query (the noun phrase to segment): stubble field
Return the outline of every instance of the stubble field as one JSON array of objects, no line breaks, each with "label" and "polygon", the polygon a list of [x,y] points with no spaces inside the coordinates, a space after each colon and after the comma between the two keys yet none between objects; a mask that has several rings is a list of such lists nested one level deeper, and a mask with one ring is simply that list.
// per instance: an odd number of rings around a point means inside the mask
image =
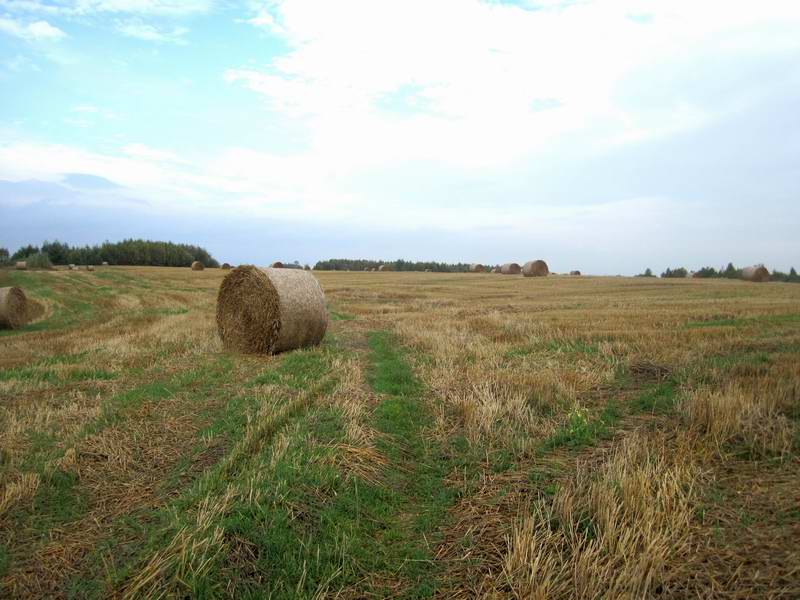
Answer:
[{"label": "stubble field", "polygon": [[0,272],[0,286],[19,285],[38,303],[38,320],[17,331],[0,331],[0,598],[136,598],[388,598],[800,598],[800,285],[719,280],[674,280],[578,277],[526,278],[487,274],[315,272],[325,291],[332,322],[321,347],[269,357],[224,352],[215,330],[215,299],[224,270],[108,267],[92,272]]}]

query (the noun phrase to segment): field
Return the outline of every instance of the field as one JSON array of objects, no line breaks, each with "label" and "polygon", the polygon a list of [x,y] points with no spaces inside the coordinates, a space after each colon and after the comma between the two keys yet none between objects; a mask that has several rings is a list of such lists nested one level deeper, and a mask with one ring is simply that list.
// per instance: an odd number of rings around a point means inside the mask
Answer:
[{"label": "field", "polygon": [[269,357],[235,355],[222,350],[214,320],[216,293],[224,271],[111,267],[89,272],[0,272],[0,285],[21,285],[41,308],[38,320],[16,331],[0,331],[0,598],[140,598],[386,598],[799,598],[800,579],[800,285],[730,281],[575,277],[525,278],[486,274],[317,272],[326,294],[332,323],[321,347]]}]

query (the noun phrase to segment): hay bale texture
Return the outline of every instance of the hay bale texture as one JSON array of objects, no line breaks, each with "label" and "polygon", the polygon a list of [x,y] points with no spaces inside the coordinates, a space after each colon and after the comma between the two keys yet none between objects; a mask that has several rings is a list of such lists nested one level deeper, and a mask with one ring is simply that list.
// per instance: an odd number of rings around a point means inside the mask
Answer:
[{"label": "hay bale texture", "polygon": [[475,264],[471,264],[469,268],[470,272],[475,273],[481,273],[485,271],[484,265],[476,263]]},{"label": "hay bale texture", "polygon": [[197,261],[193,261],[191,264],[191,269],[194,271],[200,271],[204,270],[204,266],[201,262]]},{"label": "hay bale texture", "polygon": [[94,271],[95,269],[96,268],[92,265],[87,265],[86,268],[87,271]]},{"label": "hay bale texture", "polygon": [[770,276],[768,269],[762,265],[751,266],[745,267],[742,272],[742,278],[747,281],[754,282],[769,282]]},{"label": "hay bale texture", "polygon": [[391,269],[390,265],[384,264],[383,264],[378,267],[378,271],[385,272],[390,271]]},{"label": "hay bale texture", "polygon": [[21,288],[17,287],[4,287],[0,289],[0,328],[16,328],[26,323],[28,311],[27,299]]},{"label": "hay bale texture", "polygon": [[521,273],[521,268],[519,264],[515,263],[507,263],[501,266],[501,273],[505,275],[517,275]]},{"label": "hay bale texture", "polygon": [[17,261],[15,264],[15,268],[18,270],[27,270],[27,262],[25,261]]},{"label": "hay bale texture", "polygon": [[522,268],[522,274],[526,277],[538,277],[547,276],[549,273],[549,268],[545,261],[541,260],[527,261]]},{"label": "hay bale texture", "polygon": [[319,344],[323,338],[328,324],[328,318],[324,294],[316,278],[303,270],[267,268],[262,269],[246,264],[235,269],[223,279],[218,295],[216,320],[219,334],[226,348],[247,353],[275,353]]},{"label": "hay bale texture", "polygon": [[284,268],[284,266],[282,262],[280,261],[276,261],[271,264],[271,268]]}]

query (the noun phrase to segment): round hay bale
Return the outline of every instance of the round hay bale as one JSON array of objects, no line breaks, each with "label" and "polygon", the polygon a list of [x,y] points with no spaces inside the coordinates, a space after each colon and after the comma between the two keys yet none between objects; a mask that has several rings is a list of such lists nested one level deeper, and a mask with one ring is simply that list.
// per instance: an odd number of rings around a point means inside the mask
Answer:
[{"label": "round hay bale", "polygon": [[484,265],[476,263],[475,264],[471,264],[469,268],[470,272],[475,273],[481,273],[485,271]]},{"label": "round hay bale", "polygon": [[549,273],[549,269],[545,261],[541,260],[527,261],[521,270],[524,277],[538,277],[547,276]]},{"label": "round hay bale", "polygon": [[271,264],[271,268],[284,268],[284,266],[282,262],[280,261],[276,261]]},{"label": "round hay bale", "polygon": [[27,299],[21,288],[17,287],[4,287],[0,289],[0,328],[16,328],[26,323],[28,312]]},{"label": "round hay bale", "polygon": [[581,272],[578,270],[572,270],[574,271],[570,271],[570,275],[573,276],[581,276]]},{"label": "round hay bale", "polygon": [[424,272],[432,272],[432,270],[430,269],[424,269]]},{"label": "round hay bale", "polygon": [[310,265],[306,264],[307,265],[304,265],[303,269],[307,271],[310,271],[311,269]]},{"label": "round hay bale", "polygon": [[391,266],[387,264],[383,264],[378,267],[378,271],[385,272],[391,271]]},{"label": "round hay bale", "polygon": [[94,271],[95,269],[96,268],[92,265],[87,265],[86,268],[87,271]]},{"label": "round hay bale", "polygon": [[204,266],[201,262],[197,261],[193,261],[191,264],[191,269],[194,271],[200,271],[204,270]]},{"label": "round hay bale", "polygon": [[223,279],[218,295],[216,319],[219,334],[225,348],[247,353],[273,353],[320,344],[328,325],[328,317],[323,290],[314,276],[302,270],[295,270],[268,268],[260,269],[250,265],[237,267]]},{"label": "round hay bale", "polygon": [[517,275],[521,273],[521,268],[519,264],[515,263],[507,263],[501,266],[501,273],[505,275]]},{"label": "round hay bale", "polygon": [[229,270],[231,269],[231,265],[228,263],[226,262],[221,265],[221,269],[225,270]]},{"label": "round hay bale", "polygon": [[27,270],[27,262],[25,261],[17,261],[15,264],[15,269],[20,270]]},{"label": "round hay bale", "polygon": [[770,275],[768,269],[762,265],[746,266],[742,272],[742,278],[747,281],[754,282],[765,282],[769,281]]},{"label": "round hay bale", "polygon": [[68,267],[69,270],[74,270],[76,269],[76,265],[74,264],[69,264]]},{"label": "round hay bale", "polygon": [[103,261],[101,264],[101,266],[109,266],[109,263],[107,261]]}]

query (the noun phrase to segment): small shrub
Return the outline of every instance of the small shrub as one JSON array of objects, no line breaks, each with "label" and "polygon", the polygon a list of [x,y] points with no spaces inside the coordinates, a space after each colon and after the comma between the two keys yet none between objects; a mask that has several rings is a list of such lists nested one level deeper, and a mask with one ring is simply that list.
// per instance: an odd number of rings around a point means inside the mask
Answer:
[{"label": "small shrub", "polygon": [[35,254],[30,255],[25,258],[25,261],[29,269],[49,269],[53,266],[49,256],[44,253],[40,252]]}]

